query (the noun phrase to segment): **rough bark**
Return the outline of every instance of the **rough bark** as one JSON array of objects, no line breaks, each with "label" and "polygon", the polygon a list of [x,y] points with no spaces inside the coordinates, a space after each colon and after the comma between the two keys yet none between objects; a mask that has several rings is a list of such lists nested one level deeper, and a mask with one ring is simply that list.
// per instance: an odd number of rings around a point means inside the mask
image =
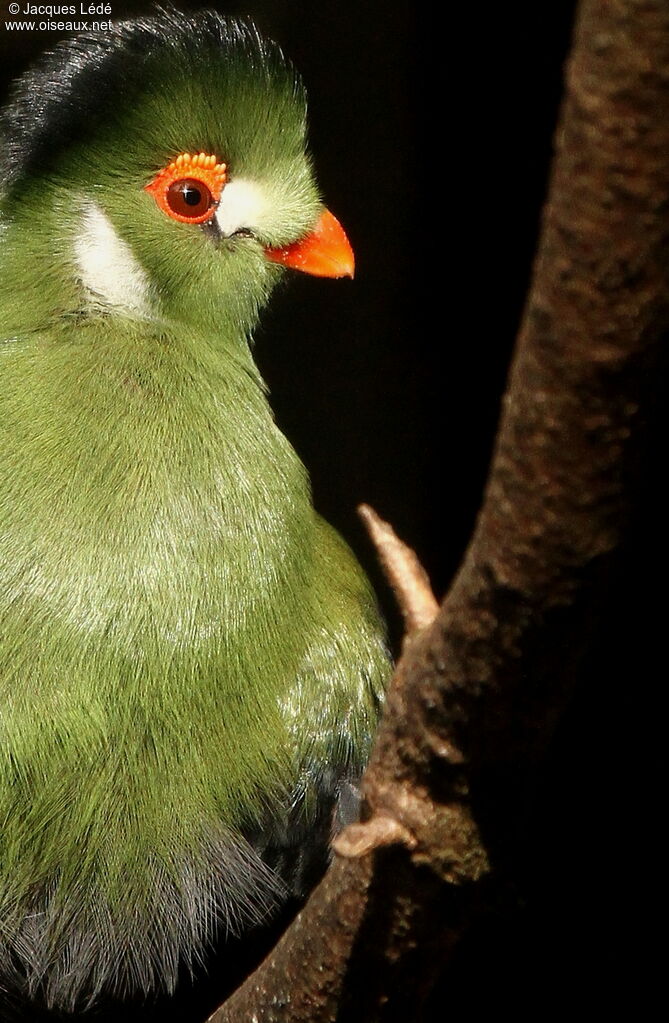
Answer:
[{"label": "rough bark", "polygon": [[575,671],[615,567],[635,493],[635,474],[644,438],[644,415],[669,318],[669,6],[665,0],[583,0],[579,11],[552,176],[532,284],[514,358],[484,502],[463,564],[434,622],[411,635],[398,666],[364,785],[366,821],[340,843],[342,854],[270,957],[212,1018],[213,1022],[417,1019],[419,1001],[470,918],[507,869],[531,777],[570,694]]}]

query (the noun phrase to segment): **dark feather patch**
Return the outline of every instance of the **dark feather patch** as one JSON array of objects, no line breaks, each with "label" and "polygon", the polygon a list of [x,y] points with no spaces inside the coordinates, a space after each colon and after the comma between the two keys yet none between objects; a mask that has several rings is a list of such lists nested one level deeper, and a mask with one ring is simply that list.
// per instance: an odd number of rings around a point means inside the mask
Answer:
[{"label": "dark feather patch", "polygon": [[0,115],[0,179],[8,191],[22,178],[40,168],[52,164],[59,153],[105,118],[106,113],[123,104],[132,103],[133,96],[144,80],[147,66],[155,58],[196,64],[197,59],[233,58],[241,68],[246,67],[253,73],[264,70],[269,76],[288,73],[294,88],[299,88],[297,77],[286,61],[278,45],[260,37],[253,24],[206,10],[189,14],[170,8],[157,8],[154,16],[116,23],[110,31],[103,33],[85,33],[62,42],[48,52],[16,83],[9,103]]}]

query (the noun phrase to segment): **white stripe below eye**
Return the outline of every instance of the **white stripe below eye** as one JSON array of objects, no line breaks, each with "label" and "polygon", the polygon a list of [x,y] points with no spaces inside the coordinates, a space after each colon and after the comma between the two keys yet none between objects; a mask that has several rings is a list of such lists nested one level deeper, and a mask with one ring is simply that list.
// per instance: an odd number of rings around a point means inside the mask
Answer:
[{"label": "white stripe below eye", "polygon": [[113,226],[100,207],[93,203],[89,203],[84,206],[81,222],[81,232],[75,241],[75,260],[84,286],[90,295],[92,304],[114,308],[133,316],[146,317],[150,315],[149,289],[149,278],[129,246],[116,232]]},{"label": "white stripe below eye", "polygon": [[229,236],[242,228],[254,232],[261,230],[268,211],[268,202],[266,196],[260,186],[254,182],[238,179],[231,182],[225,186],[215,215],[221,233],[225,236]]}]

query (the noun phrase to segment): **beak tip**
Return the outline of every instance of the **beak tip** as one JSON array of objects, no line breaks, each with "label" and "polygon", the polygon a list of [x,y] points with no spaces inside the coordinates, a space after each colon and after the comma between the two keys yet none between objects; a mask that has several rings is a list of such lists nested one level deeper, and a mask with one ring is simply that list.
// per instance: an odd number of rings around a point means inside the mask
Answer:
[{"label": "beak tip", "polygon": [[322,276],[331,276],[332,278],[353,280],[355,276],[355,259],[353,251],[346,237],[345,242],[337,252],[332,254],[332,258],[322,265]]}]

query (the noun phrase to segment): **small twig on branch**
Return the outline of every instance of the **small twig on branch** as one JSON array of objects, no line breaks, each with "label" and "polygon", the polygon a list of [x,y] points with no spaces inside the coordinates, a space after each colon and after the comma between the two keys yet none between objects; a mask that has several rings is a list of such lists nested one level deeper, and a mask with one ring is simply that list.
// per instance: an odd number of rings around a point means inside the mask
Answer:
[{"label": "small twig on branch", "polygon": [[380,562],[395,596],[404,620],[406,634],[410,637],[433,622],[439,610],[439,604],[434,596],[428,576],[413,550],[398,537],[391,525],[382,519],[371,506],[362,503],[358,508],[358,514],[363,521],[370,537],[376,548]]},{"label": "small twig on branch", "polygon": [[375,849],[391,845],[401,844],[410,849],[415,848],[417,841],[410,831],[393,818],[381,815],[377,815],[362,824],[351,824],[333,841],[332,846],[336,854],[349,858],[355,858],[366,855]]}]

